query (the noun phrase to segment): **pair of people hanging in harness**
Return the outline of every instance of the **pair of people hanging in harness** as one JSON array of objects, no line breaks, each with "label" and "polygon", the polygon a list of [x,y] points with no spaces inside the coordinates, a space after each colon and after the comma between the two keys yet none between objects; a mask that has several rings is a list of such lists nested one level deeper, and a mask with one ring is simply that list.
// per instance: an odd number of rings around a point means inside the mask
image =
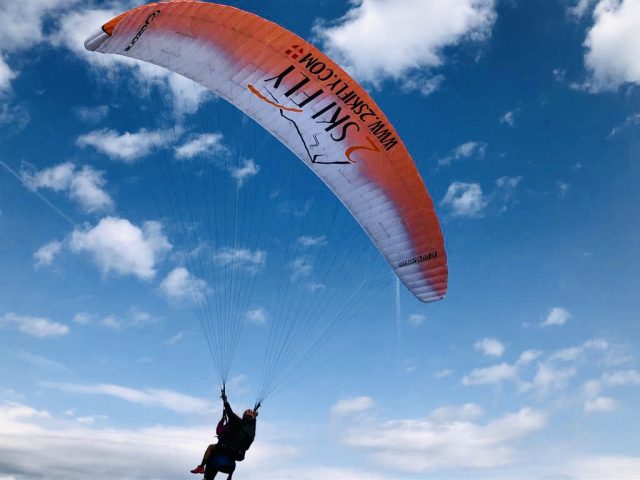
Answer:
[{"label": "pair of people hanging in harness", "polygon": [[243,460],[247,451],[255,439],[257,413],[260,403],[256,405],[254,409],[248,409],[244,411],[242,418],[233,412],[227,398],[224,385],[221,392],[224,407],[222,416],[216,428],[217,443],[208,446],[204,454],[201,464],[190,472],[198,475],[204,473],[207,480],[213,479],[218,472],[227,473],[230,480],[235,469],[235,462]]}]

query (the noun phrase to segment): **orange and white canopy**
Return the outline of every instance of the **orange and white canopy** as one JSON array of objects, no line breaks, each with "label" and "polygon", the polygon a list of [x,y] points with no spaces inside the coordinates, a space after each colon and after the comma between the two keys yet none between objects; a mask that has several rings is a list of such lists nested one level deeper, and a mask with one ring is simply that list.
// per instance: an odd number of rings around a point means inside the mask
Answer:
[{"label": "orange and white canopy", "polygon": [[193,80],[227,100],[259,123],[284,144],[321,178],[356,218],[408,289],[423,302],[439,300],[446,295],[448,274],[443,238],[433,204],[415,165],[400,137],[384,114],[365,90],[346,72],[314,46],[282,27],[253,14],[232,7],[197,1],[154,2],[125,12],[108,22],[85,42],[87,50],[126,56],[159,65]]}]

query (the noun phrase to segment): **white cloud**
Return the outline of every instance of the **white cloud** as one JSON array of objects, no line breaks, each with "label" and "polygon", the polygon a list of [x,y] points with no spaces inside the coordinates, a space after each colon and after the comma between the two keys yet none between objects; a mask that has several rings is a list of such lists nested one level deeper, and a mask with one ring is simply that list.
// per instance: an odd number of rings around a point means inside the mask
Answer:
[{"label": "white cloud", "polygon": [[77,417],[75,420],[79,423],[83,425],[91,426],[95,424],[97,420],[102,419],[104,419],[109,418],[103,415],[100,415],[96,416],[89,416]]},{"label": "white cloud", "polygon": [[35,355],[24,351],[19,354],[20,358],[32,365],[46,370],[66,372],[69,372],[69,369],[62,363],[52,359],[39,355]]},{"label": "white cloud", "polygon": [[541,326],[545,327],[550,326],[561,326],[565,324],[571,317],[570,312],[564,308],[560,307],[553,307],[550,311],[546,318],[542,323]]},{"label": "white cloud", "polygon": [[408,323],[413,326],[418,326],[424,323],[427,319],[426,315],[422,314],[410,314],[408,319]]},{"label": "white cloud", "polygon": [[640,457],[622,456],[591,456],[576,459],[568,463],[565,469],[570,478],[576,478],[580,480],[600,480],[604,479],[627,480],[637,480],[640,476]]},{"label": "white cloud", "polygon": [[493,0],[406,0],[402,2],[391,0],[361,0],[352,3],[352,7],[343,18],[331,25],[319,24],[314,29],[316,35],[324,44],[326,52],[360,79],[377,85],[386,78],[399,79],[425,78],[419,71],[441,66],[444,62],[444,49],[466,41],[482,41],[488,37],[496,17]]},{"label": "white cloud", "polygon": [[231,168],[230,172],[232,177],[237,180],[239,188],[243,186],[246,180],[258,174],[261,168],[256,164],[254,160],[248,159],[250,160],[244,160],[242,167],[235,167]]},{"label": "white cloud", "polygon": [[434,373],[434,376],[437,378],[445,378],[450,376],[453,372],[451,369],[443,369]]},{"label": "white cloud", "polygon": [[13,51],[29,48],[44,40],[45,36],[43,29],[43,25],[46,18],[57,11],[74,4],[77,0],[28,0],[30,1],[13,2],[9,1],[0,3],[0,50]]},{"label": "white cloud", "polygon": [[212,411],[212,406],[207,400],[164,389],[147,389],[141,390],[110,384],[94,384],[90,385],[57,383],[43,383],[42,386],[70,393],[92,395],[103,395],[117,398],[124,401],[149,407],[154,407],[166,409],[175,412],[184,414],[189,413],[206,413]]},{"label": "white cloud", "polygon": [[17,77],[18,73],[13,70],[6,62],[0,53],[0,94],[7,93],[10,89],[12,80],[13,80]]},{"label": "white cloud", "polygon": [[303,246],[307,247],[316,246],[326,246],[328,242],[326,236],[316,236],[318,237],[310,236],[302,236],[298,238],[298,242]]},{"label": "white cloud", "polygon": [[[153,478],[158,479],[179,478],[202,457],[203,449],[211,440],[211,425],[205,423],[200,427],[159,426],[125,429],[112,426],[96,427],[88,418],[105,419],[102,415],[64,416],[56,418],[46,411],[38,410],[26,405],[6,402],[0,404],[0,459],[3,480],[41,480],[45,471],[47,480],[83,480],[89,478],[96,480]],[[299,440],[292,446],[283,442],[282,429],[261,421],[260,433],[241,467],[244,478],[294,478],[298,480],[390,480],[389,478],[366,472],[322,468],[313,466],[313,460],[300,465],[294,464],[299,454]],[[87,423],[78,422],[77,418],[87,418]],[[288,465],[284,469],[278,465]],[[98,425],[105,422],[94,422]]]},{"label": "white cloud", "polygon": [[551,391],[564,389],[569,379],[576,375],[576,369],[572,368],[558,369],[546,364],[539,364],[535,375],[532,381],[524,384],[521,387],[521,391],[526,392],[533,391],[538,395],[542,396],[546,395]]},{"label": "white cloud", "polygon": [[599,338],[595,338],[584,342],[581,346],[564,348],[552,353],[549,358],[550,360],[569,361],[573,361],[577,360],[589,350],[598,350],[603,351],[609,349],[609,344],[606,340]]},{"label": "white cloud", "polygon": [[482,353],[483,355],[488,356],[499,357],[503,355],[505,348],[503,344],[498,340],[494,338],[484,338],[479,340],[475,342],[474,348]]},{"label": "white cloud", "polygon": [[614,399],[607,397],[595,397],[597,398],[590,399],[585,403],[584,408],[585,412],[591,413],[596,412],[607,412],[615,410],[617,403]]},{"label": "white cloud", "polygon": [[497,187],[502,188],[508,188],[513,189],[518,186],[522,178],[521,176],[515,177],[503,176],[496,179],[496,183]]},{"label": "white cloud", "polygon": [[542,355],[542,352],[537,350],[527,350],[521,354],[517,362],[517,365],[521,366],[522,365],[526,365],[534,361]]},{"label": "white cloud", "polygon": [[228,152],[228,150],[223,143],[223,135],[219,133],[209,133],[207,134],[199,134],[192,137],[185,143],[174,148],[176,158],[183,160],[188,160],[201,155],[206,155],[209,159],[216,155]]},{"label": "white cloud", "polygon": [[596,92],[608,90],[614,90],[626,83],[640,84],[640,58],[636,47],[640,42],[640,0],[600,0],[594,9],[594,24],[589,31],[584,44],[587,50],[585,57],[585,63],[590,74],[590,78],[585,86],[592,91]]},{"label": "white cloud", "polygon": [[566,75],[566,70],[558,68],[552,70],[552,74],[556,82],[562,83],[565,81]]},{"label": "white cloud", "polygon": [[476,141],[470,141],[462,144],[453,149],[448,156],[438,159],[438,165],[445,166],[460,160],[470,158],[476,158],[480,159],[484,158],[488,144]]},{"label": "white cloud", "polygon": [[46,188],[59,192],[65,191],[69,193],[70,198],[79,203],[84,210],[89,213],[103,211],[113,208],[114,204],[110,196],[103,188],[106,182],[104,178],[104,172],[95,170],[90,166],[86,165],[78,170],[70,161],[38,171],[31,172],[24,169],[21,173],[21,178],[30,189],[35,190]]},{"label": "white cloud", "polygon": [[515,119],[517,112],[518,114],[518,110],[507,111],[500,119],[500,122],[506,124],[511,127],[515,126],[516,117]]},{"label": "white cloud", "polygon": [[79,324],[82,325],[86,325],[93,322],[94,316],[90,314],[87,312],[79,312],[74,315],[73,320],[74,322]]},{"label": "white cloud", "polygon": [[242,249],[224,248],[215,257],[218,263],[224,266],[229,265],[244,270],[253,275],[254,275],[265,266],[267,254],[265,251],[259,250],[252,251],[248,249]]},{"label": "white cloud", "polygon": [[119,331],[128,328],[134,327],[141,328],[156,323],[158,319],[147,312],[132,306],[124,316],[119,316],[114,314],[110,314],[102,317],[96,314],[92,314],[87,312],[80,312],[73,316],[73,321],[80,325],[97,325],[114,330]]},{"label": "white cloud", "polygon": [[70,197],[80,203],[83,208],[88,212],[94,212],[108,210],[113,208],[113,201],[107,192],[102,188],[106,182],[103,177],[104,173],[100,171],[93,170],[90,166],[83,166],[82,169],[75,174],[71,182],[69,191]]},{"label": "white cloud", "polygon": [[302,278],[308,277],[312,274],[314,269],[314,265],[311,259],[306,256],[302,256],[294,259],[289,265],[289,267],[292,271],[291,280],[293,281],[297,281]]},{"label": "white cloud", "polygon": [[102,318],[97,322],[102,326],[114,330],[121,330],[123,327],[122,321],[119,318],[112,314]]},{"label": "white cloud", "polygon": [[181,302],[190,300],[196,303],[202,302],[205,297],[207,289],[207,283],[203,280],[193,276],[185,267],[177,267],[169,273],[161,283],[160,288],[163,293],[171,300]]},{"label": "white cloud", "polygon": [[608,373],[603,376],[604,382],[609,385],[614,386],[640,385],[640,372],[635,370],[627,370],[625,371],[619,371],[612,373]]},{"label": "white cloud", "polygon": [[431,412],[430,418],[439,423],[472,420],[482,417],[484,413],[483,409],[479,406],[471,403],[461,405],[440,407]]},{"label": "white cloud", "polygon": [[30,122],[30,115],[24,106],[20,105],[11,105],[8,103],[0,104],[0,126],[8,125],[15,133],[23,129]]},{"label": "white cloud", "polygon": [[444,75],[427,75],[415,74],[409,77],[405,77],[402,81],[403,82],[401,86],[403,91],[408,92],[416,91],[425,96],[429,96],[440,88],[445,79]]},{"label": "white cloud", "polygon": [[629,128],[631,128],[637,125],[640,125],[640,113],[629,115],[622,124],[613,128],[607,137],[610,138]]},{"label": "white cloud", "polygon": [[327,288],[325,284],[316,282],[308,282],[306,286],[309,290],[313,292]]},{"label": "white cloud", "polygon": [[158,320],[158,319],[149,313],[136,307],[131,307],[127,313],[128,317],[128,322],[131,326],[138,327],[143,327],[151,324],[155,324]]},{"label": "white cloud", "polygon": [[449,208],[453,216],[476,217],[480,216],[482,212],[488,204],[488,200],[483,194],[481,186],[477,183],[466,183],[456,181],[451,184],[440,204]]},{"label": "white cloud", "polygon": [[512,380],[516,378],[517,370],[517,366],[504,363],[499,364],[488,367],[475,369],[465,376],[462,381],[463,385],[485,385],[498,384],[506,380]]},{"label": "white cloud", "polygon": [[46,318],[20,315],[10,312],[0,316],[0,326],[15,326],[20,332],[30,336],[41,338],[50,337],[59,337],[68,334],[70,330],[68,326],[60,323],[54,322]]},{"label": "white cloud", "polygon": [[267,322],[269,317],[265,309],[261,307],[257,308],[248,310],[246,315],[248,320],[252,323],[256,325],[265,325]]},{"label": "white cloud", "polygon": [[500,204],[499,210],[501,213],[507,210],[509,206],[514,200],[516,190],[522,179],[522,176],[512,177],[504,176],[496,179],[496,187],[491,197],[492,202]]},{"label": "white cloud", "polygon": [[331,407],[331,413],[333,416],[340,417],[351,415],[363,412],[372,408],[375,404],[374,400],[367,396],[360,396],[358,397],[344,399],[339,401]]},{"label": "white cloud", "polygon": [[640,372],[633,370],[621,370],[613,372],[606,372],[598,379],[589,380],[583,384],[583,391],[586,398],[584,408],[586,412],[604,412],[614,410],[618,404],[614,399],[601,395],[602,392],[605,388],[631,386],[636,386],[640,385]]},{"label": "white cloud", "polygon": [[73,109],[74,114],[84,123],[93,124],[99,123],[101,121],[106,118],[109,113],[109,105],[97,105],[95,106],[78,106]]},{"label": "white cloud", "polygon": [[562,181],[557,181],[556,184],[558,188],[560,198],[561,197],[565,197],[568,192],[571,186],[567,183]]},{"label": "white cloud", "polygon": [[569,347],[556,352],[550,357],[553,360],[575,361],[582,353],[582,348],[578,347]]},{"label": "white cloud", "polygon": [[172,346],[177,344],[178,343],[184,338],[185,334],[184,332],[179,332],[163,342],[166,345]]},{"label": "white cloud", "polygon": [[35,252],[33,256],[36,262],[36,268],[51,265],[56,257],[61,251],[63,246],[62,242],[56,241],[51,241],[41,247]]},{"label": "white cloud", "polygon": [[88,253],[104,275],[112,273],[119,275],[133,275],[141,279],[149,280],[155,276],[157,262],[161,256],[171,249],[171,245],[163,233],[161,223],[148,221],[140,228],[125,219],[113,217],[104,217],[95,227],[84,230],[77,229],[72,233],[70,244],[72,251],[79,253]]},{"label": "white cloud", "polygon": [[608,341],[602,338],[594,338],[589,340],[588,340],[582,345],[586,348],[598,350],[607,350],[610,346]]},{"label": "white cloud", "polygon": [[107,156],[112,160],[121,161],[128,164],[134,163],[149,155],[155,149],[162,149],[164,146],[173,142],[173,135],[171,132],[159,130],[150,131],[143,128],[136,133],[126,132],[121,134],[114,130],[110,129],[103,129],[94,131],[80,136],[76,142],[78,146],[85,147],[90,146]]},{"label": "white cloud", "polygon": [[592,5],[598,0],[576,0],[576,4],[568,9],[569,14],[575,17],[580,18],[584,16]]},{"label": "white cloud", "polygon": [[375,423],[371,421],[346,428],[343,434],[343,441],[346,445],[369,453],[373,461],[384,466],[404,472],[421,473],[445,469],[478,469],[495,468],[512,463],[516,457],[516,442],[544,428],[547,422],[546,414],[527,407],[513,413],[509,413],[485,423],[476,423],[470,420],[482,414],[478,406],[471,405],[454,408],[450,407],[438,409],[425,419],[415,419],[395,420]]},{"label": "white cloud", "polygon": [[66,162],[61,164],[38,171],[31,172],[24,170],[21,173],[21,178],[30,189],[35,190],[41,188],[48,188],[58,192],[66,190],[69,188],[76,167],[71,162]]}]

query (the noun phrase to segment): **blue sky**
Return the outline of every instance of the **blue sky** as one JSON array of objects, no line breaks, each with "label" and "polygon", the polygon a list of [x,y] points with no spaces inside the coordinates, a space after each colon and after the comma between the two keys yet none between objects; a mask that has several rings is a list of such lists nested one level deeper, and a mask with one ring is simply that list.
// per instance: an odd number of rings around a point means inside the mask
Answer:
[{"label": "blue sky", "polygon": [[[199,323],[203,294],[218,308],[233,308],[242,333],[228,380],[229,399],[238,410],[252,405],[257,395],[269,332],[278,323],[300,318],[321,331],[344,306],[349,307],[320,349],[266,401],[260,415],[257,441],[238,470],[238,478],[353,479],[639,479],[638,404],[640,400],[639,334],[640,136],[639,0],[503,0],[238,1],[229,3],[277,22],[320,46],[364,84],[403,137],[433,198],[447,242],[450,277],[447,299],[424,306],[396,284],[391,271],[350,216],[304,165],[255,124],[191,82],[155,68],[125,63],[83,50],[83,39],[112,16],[137,4],[122,1],[26,0],[0,3],[0,371],[0,480],[176,478],[196,465],[219,416],[218,376]],[[226,273],[245,286],[237,303],[219,294],[214,275]],[[203,259],[214,276],[201,275],[197,259]],[[309,335],[294,345],[304,349],[316,337]],[[227,248],[212,250],[211,239]]]}]

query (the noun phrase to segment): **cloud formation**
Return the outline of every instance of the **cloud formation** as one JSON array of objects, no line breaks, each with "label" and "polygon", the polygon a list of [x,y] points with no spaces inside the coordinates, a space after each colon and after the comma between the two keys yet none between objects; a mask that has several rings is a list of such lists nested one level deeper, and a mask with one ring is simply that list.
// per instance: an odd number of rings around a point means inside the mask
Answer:
[{"label": "cloud formation", "polygon": [[41,247],[33,254],[35,262],[36,269],[41,267],[51,265],[55,259],[62,250],[63,246],[62,242],[54,240],[46,244]]},{"label": "cloud formation", "polygon": [[108,157],[112,160],[120,161],[129,164],[134,163],[149,155],[155,149],[160,149],[164,144],[172,143],[173,134],[166,131],[157,130],[151,131],[143,128],[137,132],[132,133],[130,132],[119,133],[112,129],[103,129],[90,132],[79,137],[76,142],[77,146],[85,147],[90,146]]},{"label": "cloud formation", "polygon": [[239,187],[242,187],[246,181],[248,179],[258,174],[260,170],[259,164],[258,166],[253,159],[244,159],[242,167],[234,167],[230,170],[232,178],[236,179]]},{"label": "cloud formation", "polygon": [[516,115],[518,112],[517,108],[516,110],[512,110],[507,112],[500,118],[500,122],[507,125],[511,127],[514,127],[516,122]]},{"label": "cloud formation", "polygon": [[565,324],[571,317],[570,313],[567,309],[560,307],[553,307],[549,312],[547,316],[543,322],[542,322],[541,326],[545,327],[554,326],[561,326]]},{"label": "cloud formation", "polygon": [[11,311],[0,316],[0,326],[12,326],[16,328],[23,334],[39,338],[54,337],[60,337],[68,334],[70,330],[68,326],[52,321],[47,318],[16,314]]},{"label": "cloud formation", "polygon": [[328,242],[326,236],[318,236],[317,237],[311,236],[302,236],[298,238],[298,243],[305,247],[322,246],[326,246]]},{"label": "cloud formation", "polygon": [[443,166],[447,166],[462,159],[475,158],[480,159],[484,158],[488,144],[476,141],[470,141],[462,144],[453,149],[450,154],[445,157],[438,159],[438,165]]},{"label": "cloud formation", "polygon": [[476,217],[480,216],[482,212],[489,202],[483,193],[479,183],[468,183],[456,181],[451,184],[441,202],[441,205],[448,208],[452,215],[463,217]]},{"label": "cloud formation", "polygon": [[[22,403],[0,402],[0,473],[2,480],[40,480],[45,472],[47,480],[83,480],[89,478],[97,480],[153,478],[159,480],[169,480],[183,476],[186,467],[202,456],[203,448],[211,439],[211,425],[196,427],[162,426],[127,428],[99,425],[105,423],[105,416],[92,414],[77,416],[73,409],[59,416]],[[299,439],[283,438],[282,432],[288,430],[262,421],[259,435],[242,465],[242,475],[249,479],[270,478],[294,478],[298,480],[392,480],[385,476],[365,471],[315,466],[313,462],[299,463],[300,454]]]},{"label": "cloud formation", "polygon": [[161,283],[160,289],[170,300],[179,302],[190,301],[195,303],[199,303],[203,301],[205,297],[207,289],[207,282],[194,276],[184,267],[177,267],[170,272]]},{"label": "cloud formation", "polygon": [[89,124],[94,124],[98,123],[108,116],[110,110],[108,105],[97,105],[95,106],[78,106],[73,109],[74,114],[83,122]]},{"label": "cloud formation", "polygon": [[375,404],[372,398],[365,396],[358,396],[360,397],[349,398],[338,401],[331,409],[331,413],[333,416],[340,417],[363,412],[372,408]]},{"label": "cloud formation", "polygon": [[77,312],[72,319],[74,323],[85,326],[90,325],[97,325],[117,331],[133,327],[140,328],[157,323],[158,319],[149,313],[136,307],[132,307],[123,315],[109,314],[105,316],[86,312]]},{"label": "cloud formation", "polygon": [[106,183],[103,171],[98,171],[88,165],[78,168],[70,162],[66,162],[38,171],[30,171],[23,169],[20,174],[25,185],[32,190],[48,189],[58,192],[67,192],[70,198],[78,203],[86,213],[90,213],[108,211],[114,207],[114,203],[111,197],[104,189]]},{"label": "cloud formation", "polygon": [[26,362],[32,365],[45,370],[65,372],[67,373],[71,371],[62,363],[52,359],[39,355],[34,354],[27,352],[23,351],[19,353],[19,357]]},{"label": "cloud formation", "polygon": [[213,407],[209,402],[203,399],[164,389],[147,389],[143,390],[130,388],[111,384],[93,384],[89,385],[58,383],[43,383],[42,385],[45,387],[75,394],[96,395],[103,395],[117,398],[124,401],[149,407],[154,407],[161,408],[184,414],[189,413],[198,413],[200,414],[212,411]]},{"label": "cloud formation", "polygon": [[417,326],[421,325],[425,322],[427,318],[426,315],[422,314],[410,314],[408,319],[408,323],[413,326]]},{"label": "cloud formation", "polygon": [[262,326],[266,324],[269,318],[265,308],[259,307],[260,308],[251,309],[247,311],[246,316],[248,321],[256,325]]},{"label": "cloud formation", "polygon": [[342,441],[348,446],[367,453],[374,462],[401,472],[421,473],[449,469],[475,469],[496,468],[510,464],[515,460],[517,442],[544,428],[547,423],[547,416],[542,412],[526,407],[512,413],[508,413],[484,423],[473,421],[482,415],[482,409],[476,405],[468,404],[460,406],[441,407],[435,410],[426,418],[395,420],[373,422],[369,421],[346,426],[342,434]]},{"label": "cloud formation", "polygon": [[70,247],[73,252],[89,254],[94,263],[99,267],[103,274],[132,275],[144,280],[150,280],[155,276],[157,263],[162,256],[171,249],[171,245],[162,231],[162,225],[157,222],[149,221],[138,227],[126,219],[114,217],[104,217],[95,227],[73,230],[70,241]]},{"label": "cloud formation", "polygon": [[501,357],[505,350],[505,346],[498,339],[492,338],[487,337],[479,340],[474,344],[475,349],[479,351],[486,356]]},{"label": "cloud formation", "polygon": [[444,50],[467,41],[482,41],[489,37],[496,16],[494,0],[406,0],[402,2],[391,0],[360,0],[353,3],[346,15],[333,24],[319,23],[313,31],[324,46],[327,53],[361,80],[378,85],[387,78],[398,80],[424,78],[424,72],[440,66],[445,62]]},{"label": "cloud formation", "polygon": [[228,152],[228,150],[223,143],[223,135],[220,133],[208,133],[206,134],[198,134],[193,136],[186,142],[179,146],[174,147],[175,157],[181,160],[189,160],[199,156],[204,155],[211,158],[218,154],[222,154]]},{"label": "cloud formation", "polygon": [[585,87],[593,92],[610,91],[628,83],[640,85],[640,57],[637,52],[637,46],[640,42],[640,0],[600,0],[597,4],[593,13],[594,23],[587,35],[584,45],[587,50],[584,60],[590,75]]},{"label": "cloud formation", "polygon": [[223,266],[231,266],[245,271],[253,275],[257,274],[266,264],[267,253],[262,250],[258,250],[252,251],[248,249],[236,248],[222,248],[215,258],[218,263]]},{"label": "cloud formation", "polygon": [[314,264],[311,258],[307,256],[301,256],[297,257],[288,265],[292,272],[291,276],[291,280],[295,282],[303,278],[310,277],[314,270]]},{"label": "cloud formation", "polygon": [[0,54],[0,95],[9,91],[11,86],[11,82],[18,76],[18,73],[13,70],[6,62]]}]

